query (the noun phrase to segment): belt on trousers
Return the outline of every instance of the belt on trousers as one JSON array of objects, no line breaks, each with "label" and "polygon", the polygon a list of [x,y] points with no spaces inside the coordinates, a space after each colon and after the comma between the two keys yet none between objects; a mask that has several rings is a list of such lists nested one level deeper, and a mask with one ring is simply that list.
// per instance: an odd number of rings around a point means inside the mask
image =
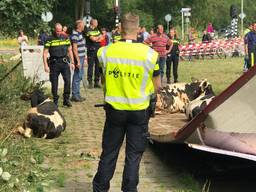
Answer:
[{"label": "belt on trousers", "polygon": [[67,56],[63,56],[65,57],[50,57],[50,60],[55,61],[63,61],[65,63],[69,64],[69,62],[67,58]]}]

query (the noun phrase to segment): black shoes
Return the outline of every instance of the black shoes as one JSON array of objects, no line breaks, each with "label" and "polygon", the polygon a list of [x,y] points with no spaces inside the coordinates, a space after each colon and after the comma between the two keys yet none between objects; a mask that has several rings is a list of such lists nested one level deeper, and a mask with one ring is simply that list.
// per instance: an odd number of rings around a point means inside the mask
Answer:
[{"label": "black shoes", "polygon": [[101,86],[97,83],[95,83],[94,86],[94,88],[101,88]]},{"label": "black shoes", "polygon": [[80,96],[81,97],[73,97],[72,96],[71,101],[76,102],[82,102],[86,100],[85,98]]},{"label": "black shoes", "polygon": [[171,83],[170,79],[167,79],[167,84],[171,84]]},{"label": "black shoes", "polygon": [[92,89],[93,87],[93,86],[92,82],[89,82],[89,87],[87,88]]},{"label": "black shoes", "polygon": [[63,106],[70,107],[72,107],[72,105],[70,101],[68,100],[64,101],[63,102]]},{"label": "black shoes", "polygon": [[81,96],[80,96],[79,100],[80,98],[80,102],[82,102],[86,100],[86,98]]},{"label": "black shoes", "polygon": [[93,87],[96,88],[101,88],[100,84],[97,82],[94,83],[94,87],[93,84],[93,83],[89,81],[89,87],[87,88],[92,89]]}]

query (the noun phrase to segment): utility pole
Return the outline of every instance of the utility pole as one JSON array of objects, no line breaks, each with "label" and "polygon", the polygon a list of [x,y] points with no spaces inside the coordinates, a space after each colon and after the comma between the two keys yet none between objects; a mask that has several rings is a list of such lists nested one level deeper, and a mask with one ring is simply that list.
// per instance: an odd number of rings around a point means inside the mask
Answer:
[{"label": "utility pole", "polygon": [[181,9],[182,19],[182,40],[184,40],[184,16],[186,16],[186,21],[185,19],[187,26],[186,24],[187,30],[187,34],[188,32],[189,18],[191,15],[191,8],[183,8]]},{"label": "utility pole", "polygon": [[86,15],[85,24],[87,28],[90,26],[90,19],[91,21],[90,12],[90,0],[85,0],[85,13]]},{"label": "utility pole", "polygon": [[116,15],[115,20],[115,26],[117,27],[119,25],[120,21],[120,5],[119,0],[115,0],[114,9]]}]

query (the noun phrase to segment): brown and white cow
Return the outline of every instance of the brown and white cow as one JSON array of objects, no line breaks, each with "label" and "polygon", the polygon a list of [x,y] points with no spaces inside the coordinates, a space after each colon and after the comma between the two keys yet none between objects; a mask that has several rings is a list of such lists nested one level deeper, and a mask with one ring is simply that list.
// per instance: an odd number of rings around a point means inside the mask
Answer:
[{"label": "brown and white cow", "polygon": [[215,95],[215,94],[210,83],[205,81],[203,86],[205,91],[201,93],[201,95],[195,99],[189,102],[185,107],[185,111],[186,117],[190,120],[192,119],[198,114],[214,99]]},{"label": "brown and white cow", "polygon": [[185,113],[185,106],[191,101],[195,99],[199,96],[204,92],[205,92],[205,85],[206,87],[208,81],[205,79],[200,81],[199,80],[195,80],[194,79],[192,83],[178,83],[170,84],[162,88],[162,89],[158,95],[158,98],[156,107],[158,111],[162,110],[166,111],[170,113],[181,112]]},{"label": "brown and white cow", "polygon": [[58,107],[48,98],[40,91],[36,91],[32,94],[31,99],[31,104],[32,108],[27,112],[26,118],[23,124],[23,127],[19,126],[17,131],[26,137],[31,137],[32,135],[36,137],[50,139],[54,138],[59,137],[66,127],[66,122],[63,116],[58,109]]}]

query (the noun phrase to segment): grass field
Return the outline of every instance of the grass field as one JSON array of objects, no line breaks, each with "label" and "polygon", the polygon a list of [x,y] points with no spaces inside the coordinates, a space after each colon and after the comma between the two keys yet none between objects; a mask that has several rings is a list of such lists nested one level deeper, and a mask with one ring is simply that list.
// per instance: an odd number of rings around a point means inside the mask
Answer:
[{"label": "grass field", "polygon": [[[0,191],[23,191],[23,189],[28,189],[31,191],[44,191],[45,188],[53,182],[57,182],[59,186],[65,186],[65,174],[61,172],[57,173],[53,173],[41,166],[44,160],[45,151],[40,149],[37,144],[39,142],[32,139],[24,139],[15,135],[10,134],[17,123],[21,123],[25,113],[30,103],[19,100],[20,92],[26,85],[24,84],[25,80],[22,78],[21,71],[21,66],[20,68],[16,71],[1,84],[0,97],[0,166],[6,171],[10,172],[12,176],[10,182],[5,182],[0,179]],[[195,60],[190,62],[186,61],[181,61],[179,67],[179,82],[190,82],[192,77],[199,79],[208,79],[216,93],[218,94],[227,87],[242,74],[243,58],[226,58],[228,59],[216,60]],[[185,183],[184,185],[190,186],[190,189],[197,188],[197,183],[191,176],[185,176],[181,180]],[[7,67],[6,71],[14,65],[14,63],[9,63],[0,66],[0,78],[5,73],[2,69]],[[1,149],[5,148],[8,150],[8,154],[1,157]],[[53,146],[57,146],[66,147],[57,143]],[[49,180],[48,176],[50,172],[51,177]],[[58,179],[53,180],[54,176]],[[70,139],[65,137],[61,139]],[[55,149],[51,149],[53,153]]]},{"label": "grass field", "polygon": [[[0,50],[9,49],[18,49],[19,47],[19,45],[17,39],[0,39]],[[29,39],[29,45],[35,45],[37,44],[37,40],[35,39]]]},{"label": "grass field", "polygon": [[179,81],[182,82],[190,82],[192,77],[199,79],[206,79],[212,84],[214,91],[218,94],[226,88],[240,76],[242,75],[243,65],[243,58],[239,57],[241,58],[233,58],[209,60],[195,60],[190,62],[186,61],[181,61],[179,65]]}]

